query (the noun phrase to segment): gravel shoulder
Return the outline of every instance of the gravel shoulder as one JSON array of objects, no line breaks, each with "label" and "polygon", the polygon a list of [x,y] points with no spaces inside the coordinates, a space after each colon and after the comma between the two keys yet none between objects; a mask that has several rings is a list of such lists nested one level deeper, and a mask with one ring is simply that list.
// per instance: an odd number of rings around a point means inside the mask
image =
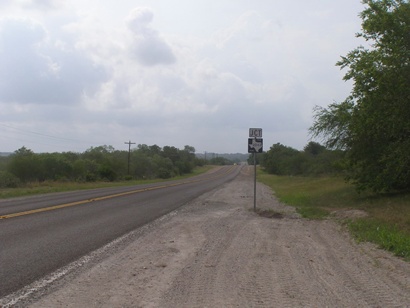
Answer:
[{"label": "gravel shoulder", "polygon": [[240,175],[233,181],[206,194],[130,236],[126,244],[114,245],[105,256],[82,267],[75,273],[61,279],[35,302],[31,302],[30,307],[282,307],[410,307],[410,264],[403,261],[369,244],[356,244],[339,224],[332,220],[312,221],[299,218],[293,208],[280,204],[274,197],[269,187],[257,183],[257,207],[282,213],[282,218],[265,218],[253,213],[253,183],[252,168],[244,167]]}]

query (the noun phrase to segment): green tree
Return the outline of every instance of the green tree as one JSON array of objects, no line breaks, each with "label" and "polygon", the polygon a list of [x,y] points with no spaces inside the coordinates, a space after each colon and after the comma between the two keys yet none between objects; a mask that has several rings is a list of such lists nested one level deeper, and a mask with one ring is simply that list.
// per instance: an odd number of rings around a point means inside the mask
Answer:
[{"label": "green tree", "polygon": [[13,174],[9,172],[5,171],[0,171],[0,188],[15,188],[19,186],[20,184],[20,180]]},{"label": "green tree", "polygon": [[[86,179],[87,181],[104,180],[114,181],[119,175],[118,172],[124,172],[125,166],[125,155],[121,155],[121,151],[116,151],[112,146],[103,145],[105,146],[92,147],[85,152],[82,156],[85,160],[93,162],[92,164],[87,167]],[[121,157],[122,159],[120,162],[117,157]],[[89,167],[93,168],[91,171]],[[97,166],[94,168],[94,164]],[[124,153],[126,151],[122,151]]]},{"label": "green tree", "polygon": [[25,182],[33,181],[37,181],[39,177],[40,170],[38,157],[36,155],[33,151],[23,146],[23,147],[15,151],[12,155],[7,170],[8,171],[18,177],[20,181]]},{"label": "green tree", "polygon": [[139,150],[134,150],[131,157],[132,175],[135,177],[139,179],[150,179],[155,178],[155,167],[151,156]]},{"label": "green tree", "polygon": [[156,177],[158,178],[167,179],[175,176],[176,174],[174,165],[171,159],[167,157],[163,157],[158,155],[154,155],[152,159],[153,163],[155,167]]},{"label": "green tree", "polygon": [[168,158],[174,163],[179,160],[180,160],[180,150],[173,146],[164,146],[162,150],[162,156],[166,158]]},{"label": "green tree", "polygon": [[36,154],[39,165],[38,166],[38,174],[37,176],[40,181],[49,180],[69,179],[72,175],[72,166],[71,162],[67,161],[63,154],[59,153],[43,153],[41,154]]},{"label": "green tree", "polygon": [[73,176],[74,176],[76,180],[81,182],[84,181],[93,182],[97,180],[97,177],[99,165],[93,160],[80,158],[73,163]]},{"label": "green tree", "polygon": [[343,80],[352,80],[354,84],[350,96],[343,102],[339,104],[335,103],[326,108],[315,108],[315,121],[310,131],[314,137],[320,136],[324,138],[327,146],[346,150],[348,177],[360,189],[371,189],[375,191],[410,190],[410,44],[410,5],[408,1],[400,0],[365,0],[366,9],[361,13],[362,23],[362,32],[356,36],[363,38],[370,44],[370,48],[359,47],[350,52],[336,64],[342,68],[348,68]]},{"label": "green tree", "polygon": [[326,148],[320,144],[316,142],[310,141],[304,148],[304,152],[313,156],[316,156],[325,151],[326,151]]},{"label": "green tree", "polygon": [[195,152],[195,148],[191,146],[187,145],[185,145],[184,149],[179,151],[179,160],[175,162],[175,165],[181,175],[184,174],[190,173],[194,169],[196,162]]},{"label": "green tree", "polygon": [[303,160],[301,160],[301,153],[297,150],[293,148],[278,143],[271,146],[269,150],[263,155],[263,159],[260,165],[269,173],[279,175],[297,175],[303,173],[301,169],[302,168]]}]

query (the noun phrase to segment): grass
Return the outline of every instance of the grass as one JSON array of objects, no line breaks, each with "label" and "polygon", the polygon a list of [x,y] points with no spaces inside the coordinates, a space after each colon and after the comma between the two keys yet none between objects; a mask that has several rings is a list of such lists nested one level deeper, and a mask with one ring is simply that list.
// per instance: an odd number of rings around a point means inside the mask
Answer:
[{"label": "grass", "polygon": [[204,173],[212,168],[212,166],[202,166],[194,169],[192,173],[186,175],[180,176],[165,180],[160,179],[150,180],[134,180],[126,181],[104,182],[87,182],[83,183],[77,182],[71,182],[63,181],[65,182],[51,181],[28,183],[22,187],[14,188],[0,189],[0,199],[26,196],[49,193],[91,189],[113,187],[130,186],[142,184],[147,184],[167,181],[172,180],[178,180],[187,178]]},{"label": "grass", "polygon": [[384,223],[374,219],[359,219],[348,224],[350,230],[359,242],[364,241],[369,241],[378,244],[379,247],[392,252],[396,255],[402,257],[408,261],[410,261],[410,236],[403,233],[397,226]]},{"label": "grass", "polygon": [[258,180],[271,187],[280,201],[296,207],[297,211],[304,217],[312,219],[324,219],[332,212],[340,210],[359,210],[367,213],[367,217],[348,219],[344,221],[355,238],[359,241],[367,241],[375,243],[384,249],[388,250],[401,257],[410,260],[410,193],[394,194],[375,194],[368,192],[359,194],[352,185],[345,182],[342,178],[334,177],[295,177],[270,175],[260,170],[258,170]]}]

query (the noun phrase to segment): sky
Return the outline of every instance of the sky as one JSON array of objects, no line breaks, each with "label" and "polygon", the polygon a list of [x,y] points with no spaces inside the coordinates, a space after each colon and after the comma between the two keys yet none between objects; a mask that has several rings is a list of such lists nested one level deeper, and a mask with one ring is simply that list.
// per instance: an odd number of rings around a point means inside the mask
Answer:
[{"label": "sky", "polygon": [[313,108],[342,101],[350,94],[352,83],[343,81],[344,71],[335,65],[340,58],[363,43],[354,35],[361,30],[360,12],[365,8],[360,0],[251,0],[0,0],[0,152],[13,152],[24,146],[36,152],[83,152],[92,147],[108,145],[118,150],[128,150],[128,143],[164,146],[174,146],[181,149],[186,145],[193,146],[197,152],[246,153],[250,128],[262,128],[264,151],[277,142],[301,150],[311,140],[308,131],[313,122]]}]

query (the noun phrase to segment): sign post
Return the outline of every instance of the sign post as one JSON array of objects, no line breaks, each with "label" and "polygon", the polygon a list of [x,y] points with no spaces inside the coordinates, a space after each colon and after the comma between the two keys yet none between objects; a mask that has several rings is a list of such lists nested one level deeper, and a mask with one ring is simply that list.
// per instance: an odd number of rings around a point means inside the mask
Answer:
[{"label": "sign post", "polygon": [[250,128],[249,130],[248,149],[248,153],[253,153],[254,159],[254,211],[256,211],[256,155],[257,153],[261,153],[263,152],[263,148],[262,129],[260,128]]}]

